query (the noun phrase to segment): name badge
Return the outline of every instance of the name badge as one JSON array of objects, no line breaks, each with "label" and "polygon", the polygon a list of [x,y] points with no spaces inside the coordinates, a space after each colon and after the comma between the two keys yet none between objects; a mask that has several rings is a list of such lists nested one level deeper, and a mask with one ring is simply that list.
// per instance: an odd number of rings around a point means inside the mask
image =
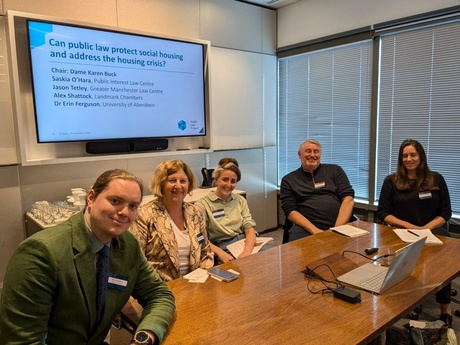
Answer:
[{"label": "name badge", "polygon": [[198,242],[200,245],[204,243],[204,238],[203,234],[199,233],[197,236]]},{"label": "name badge", "polygon": [[120,291],[124,291],[126,288],[128,281],[128,277],[122,275],[111,273],[110,273],[107,287],[111,289],[119,290]]},{"label": "name badge", "polygon": [[314,184],[315,189],[317,189],[324,188],[325,186],[325,182],[319,182]]},{"label": "name badge", "polygon": [[419,192],[419,199],[422,200],[432,198],[432,195],[430,191],[425,191],[423,192]]},{"label": "name badge", "polygon": [[214,210],[212,214],[213,214],[214,218],[220,218],[224,216],[225,216],[225,214],[224,209],[217,209],[219,210]]}]

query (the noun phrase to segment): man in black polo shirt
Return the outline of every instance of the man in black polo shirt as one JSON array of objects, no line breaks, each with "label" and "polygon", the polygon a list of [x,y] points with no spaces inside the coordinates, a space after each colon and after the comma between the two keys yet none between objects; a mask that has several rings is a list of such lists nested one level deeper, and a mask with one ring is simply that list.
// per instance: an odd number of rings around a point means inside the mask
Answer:
[{"label": "man in black polo shirt", "polygon": [[354,192],[346,174],[340,166],[333,164],[320,164],[322,150],[321,145],[318,141],[310,139],[300,144],[298,155],[301,162],[301,167],[283,177],[281,184],[281,200],[283,210],[286,216],[293,225],[289,230],[289,241],[319,233],[332,227],[348,223],[353,210],[354,200]]}]

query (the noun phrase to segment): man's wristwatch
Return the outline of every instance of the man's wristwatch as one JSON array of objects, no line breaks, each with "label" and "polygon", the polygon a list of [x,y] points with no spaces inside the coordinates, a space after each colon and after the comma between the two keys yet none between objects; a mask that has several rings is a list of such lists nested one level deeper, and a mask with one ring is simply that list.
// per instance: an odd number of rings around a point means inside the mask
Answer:
[{"label": "man's wristwatch", "polygon": [[140,331],[135,334],[132,344],[152,345],[153,345],[153,340],[150,336],[146,331]]}]

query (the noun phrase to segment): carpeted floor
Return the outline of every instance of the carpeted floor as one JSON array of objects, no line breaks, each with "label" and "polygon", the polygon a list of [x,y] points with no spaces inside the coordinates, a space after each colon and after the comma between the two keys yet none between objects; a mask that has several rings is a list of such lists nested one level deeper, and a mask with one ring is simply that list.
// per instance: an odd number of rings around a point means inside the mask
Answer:
[{"label": "carpeted floor", "polygon": [[[409,323],[410,319],[406,317],[400,320],[387,331],[387,340],[386,344],[391,345],[403,345],[410,344],[409,331],[405,326]],[[436,303],[434,296],[431,296],[422,306],[422,312],[419,316],[419,320],[434,321],[438,319],[440,313],[439,304]],[[453,328],[459,341],[460,341],[460,318],[454,315],[452,328]],[[457,310],[460,314],[460,302],[455,295],[451,304],[453,313]],[[456,278],[452,283],[452,289],[458,292],[458,296],[460,299],[460,278]]]}]

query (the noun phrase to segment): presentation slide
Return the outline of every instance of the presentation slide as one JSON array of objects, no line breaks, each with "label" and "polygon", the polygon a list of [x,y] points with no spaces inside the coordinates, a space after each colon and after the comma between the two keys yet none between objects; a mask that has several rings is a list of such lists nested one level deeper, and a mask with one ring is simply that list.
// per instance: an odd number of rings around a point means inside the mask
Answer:
[{"label": "presentation slide", "polygon": [[203,44],[196,43],[50,23],[28,20],[28,27],[33,84],[36,123],[39,142],[80,141],[125,138],[145,138],[205,135],[204,51]]}]

